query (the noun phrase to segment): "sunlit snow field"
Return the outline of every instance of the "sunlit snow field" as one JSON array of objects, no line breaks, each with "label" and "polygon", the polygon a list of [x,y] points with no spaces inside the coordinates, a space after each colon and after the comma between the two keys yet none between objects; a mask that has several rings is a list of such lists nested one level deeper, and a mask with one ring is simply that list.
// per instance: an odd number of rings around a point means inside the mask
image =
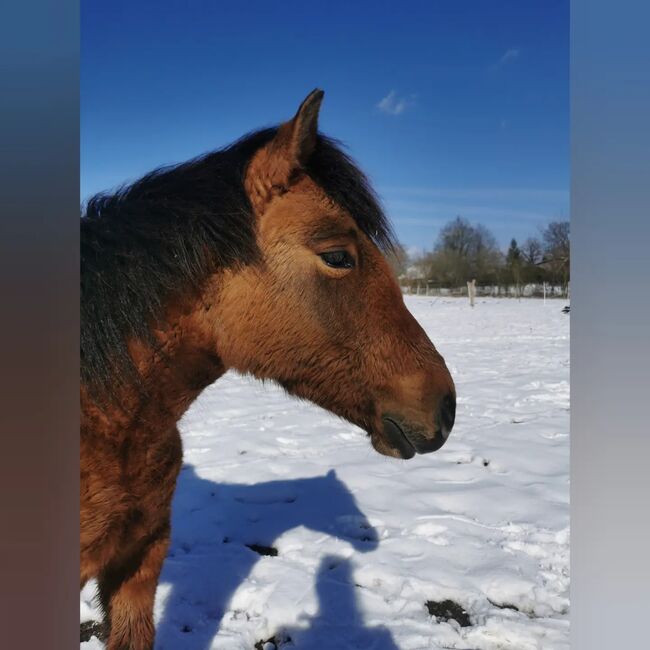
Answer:
[{"label": "sunlit snow field", "polygon": [[[274,637],[280,648],[345,650],[349,648],[390,649],[552,650],[569,648],[569,318],[561,312],[564,301],[525,299],[478,299],[473,310],[465,299],[408,296],[405,301],[445,359],[457,385],[458,401],[456,424],[448,443],[438,452],[405,461],[378,456],[362,431],[314,406],[286,396],[280,389],[229,373],[205,391],[181,421],[185,456],[174,503],[172,544],[156,596],[157,648],[252,650],[257,642]],[[424,603],[451,600],[466,610],[470,625],[431,616]],[[81,593],[81,620],[98,619],[92,582]],[[269,549],[250,550],[246,544],[277,549],[277,556],[259,554]],[[84,650],[103,647],[96,637],[81,645]]]}]

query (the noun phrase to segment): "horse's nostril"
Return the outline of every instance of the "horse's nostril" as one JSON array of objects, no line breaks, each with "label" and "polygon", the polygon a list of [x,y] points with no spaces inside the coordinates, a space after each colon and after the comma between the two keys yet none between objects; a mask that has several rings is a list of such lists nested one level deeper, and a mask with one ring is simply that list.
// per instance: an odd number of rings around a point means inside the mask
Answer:
[{"label": "horse's nostril", "polygon": [[455,420],[456,404],[456,400],[454,395],[450,393],[443,398],[440,405],[440,417],[441,429],[444,437],[447,438],[453,427]]}]

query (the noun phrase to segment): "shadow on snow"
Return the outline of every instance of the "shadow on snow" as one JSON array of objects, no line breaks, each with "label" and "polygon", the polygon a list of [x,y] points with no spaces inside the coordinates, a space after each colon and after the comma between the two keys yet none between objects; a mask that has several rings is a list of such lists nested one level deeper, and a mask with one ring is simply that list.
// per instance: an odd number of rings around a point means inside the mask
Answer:
[{"label": "shadow on snow", "polygon": [[[299,526],[345,540],[360,552],[372,551],[378,546],[377,534],[359,508],[351,492],[332,470],[323,476],[273,481],[250,485],[218,483],[198,477],[192,465],[184,465],[179,476],[173,504],[171,546],[159,582],[172,587],[165,601],[163,615],[157,625],[156,646],[157,650],[169,650],[181,647],[187,650],[205,650],[211,646],[234,593],[245,580],[262,554],[272,554],[274,542],[284,533]],[[322,560],[317,579],[317,588],[320,610],[307,629],[283,630],[303,648],[318,648],[334,633],[337,647],[358,647],[388,650],[396,648],[388,631],[382,628],[365,628],[356,605],[350,562],[329,555]]]},{"label": "shadow on snow", "polygon": [[322,560],[318,573],[316,587],[320,609],[316,617],[307,617],[308,624],[306,628],[283,628],[280,638],[289,639],[287,649],[295,645],[296,649],[306,650],[323,648],[378,650],[398,650],[389,630],[381,626],[366,627],[356,603],[355,588],[351,563],[343,558],[336,556],[327,556]]}]

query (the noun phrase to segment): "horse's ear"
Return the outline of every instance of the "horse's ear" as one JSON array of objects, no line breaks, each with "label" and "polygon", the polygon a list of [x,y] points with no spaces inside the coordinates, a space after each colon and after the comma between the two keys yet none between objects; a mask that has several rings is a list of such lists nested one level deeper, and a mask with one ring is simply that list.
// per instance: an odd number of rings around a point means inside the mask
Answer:
[{"label": "horse's ear", "polygon": [[289,131],[289,153],[297,166],[302,166],[307,163],[316,145],[318,130],[318,116],[324,93],[321,89],[315,89],[304,99],[293,119],[280,128]]},{"label": "horse's ear", "polygon": [[306,165],[316,146],[318,134],[318,115],[324,92],[316,88],[304,99],[294,117],[280,126],[273,140],[257,154],[249,166],[246,178],[246,188],[252,203],[258,213],[263,213],[265,205],[275,192],[285,192],[296,172]]}]

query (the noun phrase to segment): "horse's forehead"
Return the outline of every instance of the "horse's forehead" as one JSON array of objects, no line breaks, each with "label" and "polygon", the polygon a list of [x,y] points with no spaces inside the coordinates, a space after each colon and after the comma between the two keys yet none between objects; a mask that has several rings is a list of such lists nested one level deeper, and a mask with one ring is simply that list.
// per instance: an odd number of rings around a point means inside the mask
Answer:
[{"label": "horse's forehead", "polygon": [[[345,210],[329,197],[324,189],[309,176],[304,173],[292,186],[290,191],[283,196],[287,204],[293,204],[298,208],[312,208],[316,206],[324,213],[329,213],[333,216],[346,216]],[[307,214],[306,217],[313,216],[313,214]]]},{"label": "horse's forehead", "polygon": [[329,197],[321,187],[308,176],[304,176],[287,192],[273,201],[260,219],[260,232],[271,234],[280,231],[294,230],[307,232],[316,228],[325,221],[339,224],[343,227],[355,228],[356,224],[351,216],[345,210]]}]

